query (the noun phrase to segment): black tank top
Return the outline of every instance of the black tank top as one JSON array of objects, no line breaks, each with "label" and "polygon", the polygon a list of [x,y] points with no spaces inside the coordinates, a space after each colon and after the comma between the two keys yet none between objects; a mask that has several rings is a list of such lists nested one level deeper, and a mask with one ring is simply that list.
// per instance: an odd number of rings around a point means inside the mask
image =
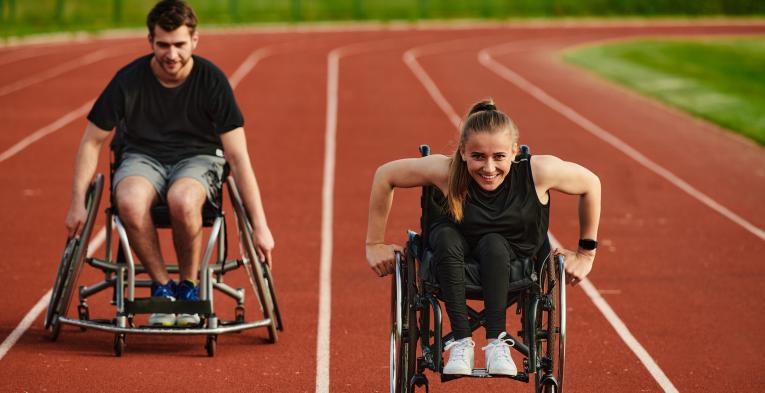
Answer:
[{"label": "black tank top", "polygon": [[519,258],[535,256],[539,249],[545,243],[549,222],[549,200],[545,206],[540,202],[535,189],[531,168],[530,155],[520,156],[512,163],[509,174],[498,188],[492,191],[483,190],[472,178],[469,184],[467,199],[463,208],[463,220],[457,225],[472,249],[485,234],[497,233],[506,239]]}]

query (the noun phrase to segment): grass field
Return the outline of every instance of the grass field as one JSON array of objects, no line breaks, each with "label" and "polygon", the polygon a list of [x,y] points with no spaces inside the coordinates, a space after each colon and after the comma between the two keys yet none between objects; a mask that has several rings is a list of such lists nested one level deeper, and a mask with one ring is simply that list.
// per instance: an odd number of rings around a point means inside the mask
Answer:
[{"label": "grass field", "polygon": [[752,139],[761,145],[765,145],[765,35],[756,37],[685,41],[681,40],[643,40],[586,47],[567,51],[563,56],[566,61],[591,70],[609,79],[666,103],[718,124]]},{"label": "grass field", "polygon": [[[733,16],[748,16],[765,15],[765,3],[761,0],[704,0],[682,1],[632,0],[187,0],[195,9],[203,25],[220,24],[322,21],[374,20],[378,21],[436,19],[488,19],[529,18],[642,16],[646,17],[667,16],[684,17],[726,15]],[[157,0],[0,0],[0,37],[6,37],[48,32],[82,30],[91,31],[114,28],[143,26],[147,11],[155,4]]]}]

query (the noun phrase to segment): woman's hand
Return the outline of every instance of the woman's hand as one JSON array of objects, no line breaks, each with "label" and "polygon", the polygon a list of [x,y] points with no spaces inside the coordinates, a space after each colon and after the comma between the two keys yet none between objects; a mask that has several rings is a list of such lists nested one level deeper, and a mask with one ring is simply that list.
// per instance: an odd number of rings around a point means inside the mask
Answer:
[{"label": "woman's hand", "polygon": [[403,247],[393,244],[375,243],[377,244],[366,244],[366,255],[367,261],[371,269],[380,277],[382,277],[395,271],[395,251],[403,252]]},{"label": "woman's hand", "polygon": [[570,250],[559,248],[554,249],[554,256],[562,255],[565,261],[564,266],[566,277],[566,282],[574,286],[575,286],[588,275],[592,268],[595,256],[595,250],[590,251],[580,250],[576,252]]}]

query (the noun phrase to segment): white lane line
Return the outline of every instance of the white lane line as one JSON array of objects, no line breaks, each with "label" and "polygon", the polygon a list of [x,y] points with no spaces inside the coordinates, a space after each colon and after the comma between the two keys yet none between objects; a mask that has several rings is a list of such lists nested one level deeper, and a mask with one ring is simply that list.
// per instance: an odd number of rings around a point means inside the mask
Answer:
[{"label": "white lane line", "polygon": [[[49,289],[25,316],[19,324],[0,345],[0,360],[2,360],[7,353],[29,328],[43,311],[47,309],[48,304],[50,300],[52,289]],[[103,243],[105,239],[105,227],[102,227],[100,231],[94,236],[88,246],[88,251],[86,257],[91,257],[95,250],[99,248]]]},{"label": "white lane line", "polygon": [[479,62],[487,68],[570,120],[593,135],[609,144],[637,162],[641,165],[655,173],[702,203],[761,239],[765,241],[765,230],[761,229],[730,210],[694,187],[667,169],[650,159],[611,133],[598,126],[591,121],[551,96],[538,87],[494,59],[491,53],[500,53],[504,50],[503,46],[498,46],[481,50],[478,56]]},{"label": "white lane line", "polygon": [[20,53],[11,54],[7,56],[0,58],[0,66],[27,59],[31,58],[51,54],[49,53],[42,53],[38,51],[30,50],[29,51]]},{"label": "white lane line", "polygon": [[258,63],[260,61],[272,54],[272,50],[268,47],[264,48],[260,48],[252,52],[238,68],[229,79],[232,89],[235,89],[244,78]]},{"label": "white lane line", "polygon": [[[316,356],[316,393],[329,393],[330,369],[331,291],[332,258],[333,252],[333,211],[336,147],[337,120],[338,115],[339,67],[341,59],[345,56],[371,50],[370,42],[363,42],[336,48],[329,52],[327,59],[327,95],[324,161],[322,191],[322,215],[319,290],[319,307],[318,314]],[[396,41],[387,39],[371,42],[377,44]]]},{"label": "white lane line", "polygon": [[[624,323],[589,279],[585,278],[578,284],[606,319],[624,342],[637,357],[655,380],[666,393],[675,393],[679,392],[660,367],[644,347],[639,342]],[[562,246],[552,234],[548,232],[548,236],[553,248],[562,248]]]},{"label": "white lane line", "polygon": [[15,144],[4,152],[0,153],[0,163],[10,158],[32,144],[48,135],[53,133],[66,126],[70,123],[83,117],[88,112],[94,101],[89,101],[78,108],[66,114],[52,123],[34,132]]},{"label": "white lane line", "polygon": [[[50,125],[45,127],[26,138],[4,153],[0,154],[0,162],[12,156],[30,144],[57,130],[86,113],[94,101],[90,101],[76,110],[71,112]],[[0,346],[0,361],[5,355],[43,311],[47,308],[47,304],[50,300],[52,289],[49,289],[43,296],[27,314]],[[235,72],[233,77],[229,79],[233,89],[254,67],[258,61],[268,56],[272,52],[262,48],[253,52]],[[103,227],[94,237],[88,247],[87,257],[91,257],[94,251],[99,248],[105,240],[105,227]],[[233,79],[235,75],[237,79]]]},{"label": "white lane line", "polygon": [[90,53],[68,62],[59,65],[42,72],[32,77],[22,79],[10,84],[0,87],[0,97],[55,77],[67,72],[83,66],[91,64],[109,57],[116,56],[125,53],[122,51],[102,49],[98,51]]},{"label": "white lane line", "polygon": [[[661,387],[667,392],[677,392],[677,390],[658,365],[630,332],[626,326],[604,299],[600,295],[594,285],[587,278],[580,283],[588,296],[598,309],[617,332],[617,333],[643,364]],[[420,52],[420,48],[413,48],[404,53],[404,61],[424,86],[435,102],[445,102],[446,106],[439,105],[455,127],[459,127],[461,120],[457,117],[455,121],[456,112],[437,88],[433,89],[428,89],[426,83],[428,81],[435,86],[431,78],[423,79],[414,69],[421,70],[427,77],[427,75],[417,61],[417,57]],[[560,243],[550,234],[551,241],[560,248]],[[434,94],[441,95],[437,100]],[[591,296],[593,293],[598,297]],[[416,64],[419,67],[412,67]]]},{"label": "white lane line", "polygon": [[319,290],[319,302],[316,351],[316,393],[329,393],[329,386],[331,307],[331,280],[333,237],[333,209],[337,120],[339,73],[339,63],[341,55],[341,48],[331,50],[327,58],[327,95],[324,160],[322,192],[322,213]]}]

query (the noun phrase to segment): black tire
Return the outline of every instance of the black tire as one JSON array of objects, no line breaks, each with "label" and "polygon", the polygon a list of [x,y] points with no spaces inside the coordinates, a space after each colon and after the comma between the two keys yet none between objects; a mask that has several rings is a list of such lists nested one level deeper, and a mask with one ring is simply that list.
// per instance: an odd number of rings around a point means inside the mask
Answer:
[{"label": "black tire", "polygon": [[264,277],[270,293],[273,304],[274,313],[276,317],[277,324],[276,327],[279,331],[283,331],[284,327],[276,295],[273,279],[271,273],[270,266],[264,263]]},{"label": "black tire", "polygon": [[414,262],[409,258],[405,258],[402,254],[397,252],[395,271],[392,279],[391,302],[390,366],[390,387],[391,393],[410,392],[409,385],[415,372],[417,340],[418,334],[416,319],[416,311],[414,304],[416,293]]},{"label": "black tire", "polygon": [[217,336],[215,335],[208,335],[206,339],[206,342],[205,347],[208,357],[214,357],[216,353],[217,347]]},{"label": "black tire", "polygon": [[50,338],[55,341],[60,333],[60,323],[59,318],[67,315],[72,294],[85,257],[86,257],[88,244],[91,236],[103,189],[103,175],[98,174],[90,185],[86,195],[86,202],[87,217],[79,239],[67,239],[66,245],[53,287],[46,316],[46,325],[50,330]]},{"label": "black tire", "polygon": [[543,299],[540,303],[537,315],[537,351],[539,359],[539,366],[536,370],[535,379],[535,393],[562,393],[564,370],[565,348],[565,278],[562,257],[550,257],[541,273],[540,279]]},{"label": "black tire", "polygon": [[116,357],[121,357],[124,351],[125,343],[125,334],[121,333],[119,333],[115,334],[113,349]]},{"label": "black tire", "polygon": [[260,300],[265,319],[269,318],[271,322],[268,326],[269,343],[276,343],[278,340],[277,324],[280,319],[276,314],[274,307],[274,300],[271,295],[271,291],[266,286],[264,269],[267,269],[267,264],[260,260],[256,251],[253,236],[253,230],[245,207],[239,194],[234,179],[230,176],[228,180],[229,195],[236,214],[242,251],[247,260],[244,264],[253,290],[257,295]]},{"label": "black tire", "polygon": [[50,328],[53,322],[53,318],[59,302],[63,288],[63,284],[67,281],[67,277],[69,270],[69,266],[71,265],[78,243],[78,239],[71,237],[66,240],[64,249],[52,288],[48,307],[44,323],[45,329]]}]

